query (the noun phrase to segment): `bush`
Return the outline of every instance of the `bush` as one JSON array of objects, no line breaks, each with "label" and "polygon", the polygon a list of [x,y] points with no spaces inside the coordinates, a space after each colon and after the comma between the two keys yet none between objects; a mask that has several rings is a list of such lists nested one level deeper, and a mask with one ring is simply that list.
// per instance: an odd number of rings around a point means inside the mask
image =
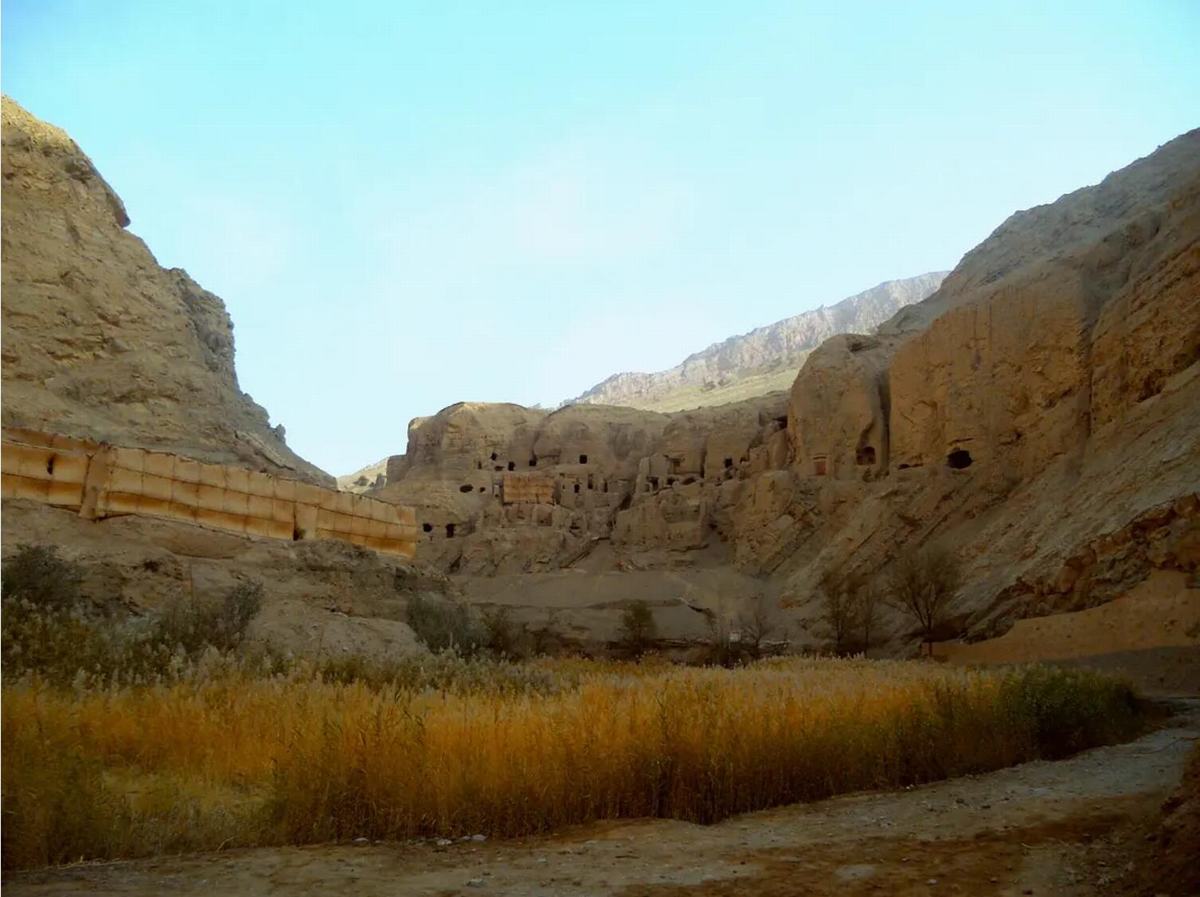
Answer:
[{"label": "bush", "polygon": [[262,588],[258,583],[237,584],[216,602],[173,601],[160,612],[144,616],[108,617],[80,595],[81,568],[60,558],[54,548],[23,546],[4,566],[1,654],[6,676],[35,674],[57,685],[80,684],[128,684],[177,679],[189,673],[206,653],[229,654],[241,645],[248,624],[261,606]]},{"label": "bush", "polygon": [[618,644],[625,653],[634,658],[639,658],[652,646],[657,637],[657,629],[653,614],[648,604],[643,600],[636,600],[629,603],[622,613],[618,635]]},{"label": "bush", "polygon": [[217,602],[200,602],[181,598],[170,603],[159,615],[157,623],[158,636],[163,643],[178,648],[191,658],[197,656],[210,646],[223,654],[235,649],[242,643],[247,627],[262,606],[262,584],[250,582],[236,584]]},{"label": "bush", "polygon": [[5,600],[21,600],[36,607],[67,611],[79,607],[83,601],[80,590],[83,570],[79,565],[61,558],[55,546],[35,545],[22,545],[4,562],[0,576],[0,589]]},{"label": "bush", "polygon": [[501,606],[491,609],[483,614],[482,622],[485,646],[494,657],[501,659],[518,660],[527,659],[532,653],[531,640],[526,628],[517,626],[512,620],[509,608]]},{"label": "bush", "polygon": [[420,593],[409,596],[406,611],[406,621],[421,642],[436,653],[449,650],[465,656],[474,656],[485,643],[486,637],[465,605],[451,600],[439,600]]},{"label": "bush", "polygon": [[1093,745],[1110,742],[1125,736],[1137,727],[1145,712],[1128,683],[1084,670],[1070,670],[1035,666],[1012,672],[1003,681],[1004,696],[1016,718],[1013,726],[1027,732],[1040,756],[1054,759],[1070,755]]}]

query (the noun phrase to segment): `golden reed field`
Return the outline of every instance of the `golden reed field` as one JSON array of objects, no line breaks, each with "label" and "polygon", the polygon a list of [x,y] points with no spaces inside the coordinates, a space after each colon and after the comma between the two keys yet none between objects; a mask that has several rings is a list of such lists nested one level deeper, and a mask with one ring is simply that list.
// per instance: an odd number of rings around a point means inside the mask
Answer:
[{"label": "golden reed field", "polygon": [[427,670],[384,679],[298,668],[275,676],[254,676],[229,669],[163,685],[62,687],[28,677],[3,687],[3,860],[7,868],[221,847],[464,835],[519,836],[600,819],[660,816],[709,823],[740,812],[862,789],[892,788],[1066,753],[1129,736],[1142,725],[1138,705],[1127,686],[1095,675],[1038,668],[1001,672],[952,670],[931,663],[792,658],[731,669],[559,660],[520,665],[438,660]]}]

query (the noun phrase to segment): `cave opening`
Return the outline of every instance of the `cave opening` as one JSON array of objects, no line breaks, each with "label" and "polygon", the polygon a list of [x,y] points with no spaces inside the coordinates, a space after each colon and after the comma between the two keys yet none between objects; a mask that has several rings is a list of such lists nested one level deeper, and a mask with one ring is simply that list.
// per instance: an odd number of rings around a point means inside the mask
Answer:
[{"label": "cave opening", "polygon": [[433,525],[427,522],[422,525],[423,532],[427,533],[431,533],[433,529]]},{"label": "cave opening", "polygon": [[494,462],[498,460],[498,455],[495,451],[490,454],[490,459],[493,463]]},{"label": "cave opening", "polygon": [[579,454],[579,464],[588,464],[588,454]]},{"label": "cave opening", "polygon": [[464,484],[459,487],[461,493],[468,493],[472,492],[474,487],[469,484]]},{"label": "cave opening", "polygon": [[527,465],[532,468],[537,466],[538,460],[536,456],[531,456]]},{"label": "cave opening", "polygon": [[507,465],[507,471],[514,471],[516,466],[515,462],[509,461]]},{"label": "cave opening", "polygon": [[725,457],[723,463],[725,469],[731,469],[733,466],[733,461],[732,457]]},{"label": "cave opening", "polygon": [[454,537],[455,533],[455,523],[448,523],[445,527],[446,537]]},{"label": "cave opening", "polygon": [[962,449],[956,449],[947,454],[947,464],[950,468],[958,470],[967,468],[974,462],[968,450]]},{"label": "cave opening", "polygon": [[874,465],[876,462],[876,449],[872,446],[868,445],[859,448],[856,452],[856,464],[861,466],[866,465]]}]

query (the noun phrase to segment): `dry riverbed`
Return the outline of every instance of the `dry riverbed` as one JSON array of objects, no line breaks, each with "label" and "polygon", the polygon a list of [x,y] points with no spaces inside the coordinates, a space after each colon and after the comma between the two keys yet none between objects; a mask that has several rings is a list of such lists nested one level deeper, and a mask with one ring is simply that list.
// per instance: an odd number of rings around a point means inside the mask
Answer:
[{"label": "dry riverbed", "polygon": [[447,895],[458,894],[676,897],[683,894],[718,895],[1060,895],[1124,894],[1131,890],[1131,864],[1141,855],[1144,824],[1179,780],[1188,751],[1200,735],[1200,702],[1178,703],[1179,714],[1165,726],[1133,742],[1092,750],[1065,761],[1031,763],[984,775],[961,778],[899,792],[858,794],[745,815],[708,827],[663,820],[593,825],[539,839],[406,844],[366,844],[251,850],[70,867],[7,875],[3,885],[9,896],[59,894],[131,895],[184,894],[295,895],[313,893],[353,893],[357,895]]}]

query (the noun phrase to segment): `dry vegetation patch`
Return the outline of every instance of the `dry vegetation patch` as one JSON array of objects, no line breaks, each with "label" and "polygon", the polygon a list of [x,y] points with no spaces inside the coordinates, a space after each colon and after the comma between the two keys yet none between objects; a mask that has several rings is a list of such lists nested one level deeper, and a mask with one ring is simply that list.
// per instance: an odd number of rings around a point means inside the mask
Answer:
[{"label": "dry vegetation patch", "polygon": [[598,819],[661,816],[709,823],[739,812],[867,788],[896,787],[1068,752],[1127,736],[1140,725],[1137,705],[1126,686],[1086,673],[1035,669],[1006,673],[971,672],[922,663],[787,659],[732,669],[567,661],[513,665],[442,658],[386,675],[298,668],[276,676],[247,675],[230,668],[170,684],[68,689],[31,678],[4,686],[4,863],[8,868],[229,846],[462,835],[516,836]]}]

